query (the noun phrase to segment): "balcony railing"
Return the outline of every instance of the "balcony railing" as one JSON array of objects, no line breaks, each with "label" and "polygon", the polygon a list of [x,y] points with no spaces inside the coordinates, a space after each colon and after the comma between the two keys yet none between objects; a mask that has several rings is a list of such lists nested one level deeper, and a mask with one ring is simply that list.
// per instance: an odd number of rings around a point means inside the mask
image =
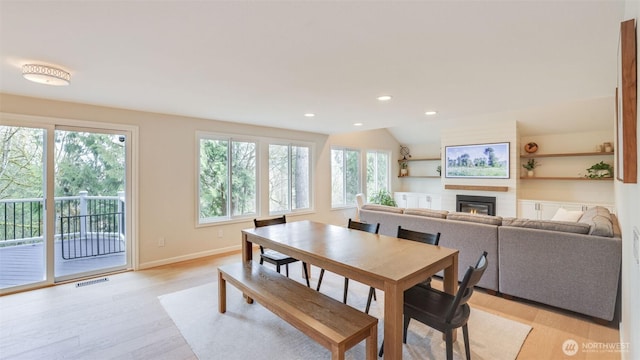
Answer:
[{"label": "balcony railing", "polygon": [[[87,192],[83,191],[78,196],[56,197],[55,202],[56,219],[55,228],[55,241],[62,242],[62,255],[64,259],[70,259],[103,255],[124,252],[126,247],[125,240],[124,193],[120,193],[116,196],[88,196]],[[31,244],[43,242],[44,220],[44,199],[9,199],[0,201],[0,247],[24,244]]]}]

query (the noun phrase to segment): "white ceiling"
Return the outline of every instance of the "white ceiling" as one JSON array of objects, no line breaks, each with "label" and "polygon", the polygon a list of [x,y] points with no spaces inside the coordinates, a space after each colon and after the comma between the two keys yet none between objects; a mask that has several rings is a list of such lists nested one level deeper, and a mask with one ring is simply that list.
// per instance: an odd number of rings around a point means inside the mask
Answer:
[{"label": "white ceiling", "polygon": [[[330,134],[387,127],[403,144],[419,143],[436,136],[441,128],[476,120],[475,115],[501,113],[516,118],[527,131],[561,132],[563,124],[556,117],[540,118],[533,109],[546,109],[542,113],[553,114],[552,108],[564,109],[571,104],[585,111],[584,130],[610,129],[595,113],[604,111],[589,108],[592,99],[610,99],[615,88],[618,33],[625,3],[611,0],[596,1],[280,1],[10,1],[0,0],[0,91],[6,93],[219,120],[264,125]],[[52,87],[28,82],[21,77],[21,65],[34,62],[59,66],[73,74],[70,87]],[[394,95],[390,102],[380,103],[375,98],[383,94]],[[423,113],[432,108],[440,113],[430,118]],[[309,111],[317,114],[314,119],[302,116]],[[351,124],[358,122],[365,124],[358,129]]]}]

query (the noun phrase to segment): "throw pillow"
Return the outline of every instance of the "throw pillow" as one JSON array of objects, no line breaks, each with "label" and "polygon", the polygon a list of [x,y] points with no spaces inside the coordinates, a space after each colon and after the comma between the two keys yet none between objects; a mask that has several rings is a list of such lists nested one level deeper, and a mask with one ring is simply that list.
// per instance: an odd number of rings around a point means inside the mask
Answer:
[{"label": "throw pillow", "polygon": [[561,207],[560,207],[555,214],[551,219],[553,221],[557,221],[576,222],[580,219],[584,212],[580,211],[569,211]]},{"label": "throw pillow", "polygon": [[589,234],[591,235],[607,237],[614,237],[613,224],[610,213],[607,208],[599,206],[595,206],[585,212],[579,220],[579,223],[582,223],[590,225],[590,229]]}]

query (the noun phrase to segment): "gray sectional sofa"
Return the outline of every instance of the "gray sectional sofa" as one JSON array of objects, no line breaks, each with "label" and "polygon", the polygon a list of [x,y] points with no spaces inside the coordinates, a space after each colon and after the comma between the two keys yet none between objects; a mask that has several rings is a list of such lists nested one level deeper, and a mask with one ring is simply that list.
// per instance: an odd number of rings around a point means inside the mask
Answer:
[{"label": "gray sectional sofa", "polygon": [[478,286],[504,294],[538,302],[610,321],[614,318],[620,278],[621,256],[621,239],[616,217],[605,208],[595,207],[585,212],[577,222],[530,220],[421,209],[406,209],[369,204],[365,204],[359,211],[360,220],[369,223],[380,223],[380,234],[395,236],[398,226],[413,230],[441,234],[440,245],[459,250],[459,276],[461,281],[468,266],[473,266],[482,252],[487,250],[489,266]]}]

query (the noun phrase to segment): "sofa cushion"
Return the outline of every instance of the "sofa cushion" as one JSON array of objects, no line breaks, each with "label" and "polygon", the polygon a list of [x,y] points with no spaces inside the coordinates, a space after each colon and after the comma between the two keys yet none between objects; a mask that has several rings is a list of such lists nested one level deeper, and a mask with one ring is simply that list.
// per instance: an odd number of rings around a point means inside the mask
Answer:
[{"label": "sofa cushion", "polygon": [[559,208],[555,214],[551,219],[551,220],[556,221],[560,221],[577,222],[583,214],[583,211],[569,211],[561,207],[562,208]]},{"label": "sofa cushion", "polygon": [[444,219],[448,218],[447,217],[448,211],[444,210],[435,210],[420,208],[407,208],[404,210],[404,214],[408,215],[412,215],[428,217]]},{"label": "sofa cushion", "polygon": [[447,215],[447,220],[452,220],[465,221],[479,223],[490,225],[502,225],[502,217],[498,216],[483,215],[477,214],[473,214],[462,212],[452,212]]},{"label": "sofa cushion", "polygon": [[614,233],[613,224],[609,210],[606,207],[596,206],[592,208],[584,212],[584,213],[578,222],[580,223],[587,224],[591,227],[589,233],[591,235],[609,237],[613,237]]},{"label": "sofa cushion", "polygon": [[391,206],[375,204],[366,204],[362,206],[362,209],[376,211],[378,211],[396,213],[400,214],[403,213],[403,208],[400,208]]},{"label": "sofa cushion", "polygon": [[505,226],[520,227],[536,229],[564,232],[580,234],[588,234],[590,229],[588,224],[577,222],[556,221],[548,220],[535,220],[516,218],[504,218],[501,225]]}]

